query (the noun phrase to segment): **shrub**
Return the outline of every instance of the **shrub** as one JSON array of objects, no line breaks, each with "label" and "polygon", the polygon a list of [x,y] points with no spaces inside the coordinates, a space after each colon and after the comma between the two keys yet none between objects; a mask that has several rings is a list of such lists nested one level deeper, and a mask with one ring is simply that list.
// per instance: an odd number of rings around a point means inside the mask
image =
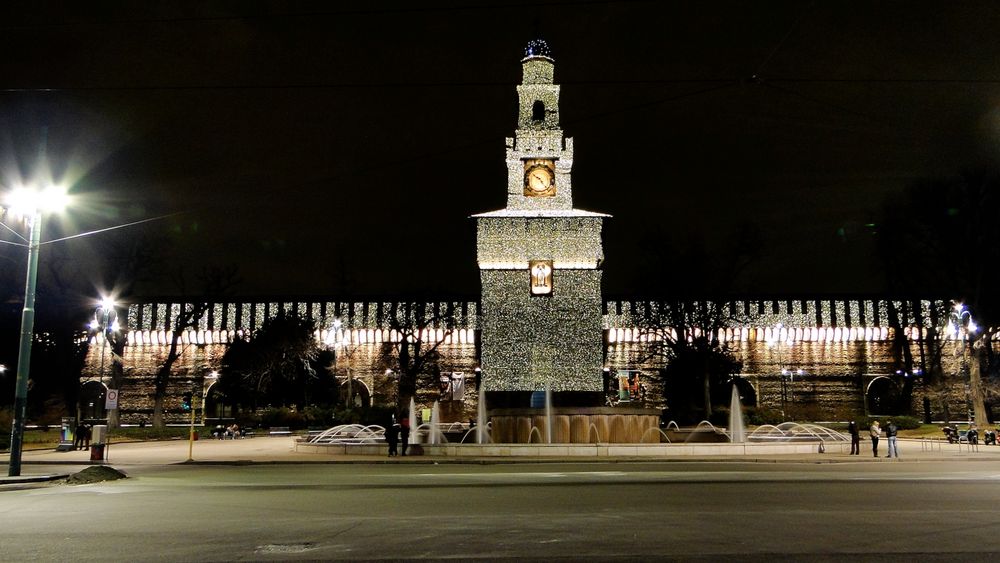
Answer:
[{"label": "shrub", "polygon": [[745,411],[748,424],[755,426],[759,426],[767,424],[773,425],[777,425],[782,422],[782,418],[780,410],[764,407],[746,408]]},{"label": "shrub", "polygon": [[0,450],[8,450],[10,447],[10,441],[12,429],[12,411],[5,409],[0,411]]},{"label": "shrub", "polygon": [[260,426],[266,428],[283,427],[287,427],[291,429],[301,429],[307,426],[306,418],[303,413],[298,412],[285,407],[270,407],[263,410],[260,414]]},{"label": "shrub", "polygon": [[306,422],[309,427],[319,427],[328,428],[334,425],[333,422],[335,418],[334,409],[321,407],[314,405],[309,405],[303,409],[303,414]]},{"label": "shrub", "polygon": [[911,416],[894,416],[890,418],[896,425],[898,429],[905,430],[910,430],[919,428],[922,424],[920,420]]}]

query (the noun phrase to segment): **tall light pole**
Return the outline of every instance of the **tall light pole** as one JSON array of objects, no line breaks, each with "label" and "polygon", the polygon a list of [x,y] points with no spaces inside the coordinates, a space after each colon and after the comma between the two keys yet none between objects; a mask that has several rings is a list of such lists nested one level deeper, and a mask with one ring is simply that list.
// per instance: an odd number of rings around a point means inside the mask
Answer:
[{"label": "tall light pole", "polygon": [[326,340],[327,344],[332,347],[334,356],[334,378],[336,382],[338,375],[340,358],[342,354],[346,355],[348,360],[346,367],[346,381],[347,389],[345,406],[349,409],[353,408],[353,375],[350,362],[351,351],[345,343],[342,330],[343,326],[342,322],[339,318],[335,318],[332,323],[332,329]]},{"label": "tall light pole", "polygon": [[13,211],[29,218],[28,259],[24,303],[22,315],[16,378],[14,407],[9,468],[8,476],[20,476],[24,429],[26,417],[27,393],[34,323],[36,282],[41,229],[41,214],[43,210],[58,210],[65,206],[67,198],[65,191],[53,186],[41,192],[21,188],[13,192],[6,200]]},{"label": "tall light pole", "polygon": [[[105,383],[105,357],[106,349],[109,338],[116,338],[120,327],[117,317],[116,304],[110,297],[104,296],[100,301],[89,327],[95,336],[99,333],[101,337],[100,371],[99,375],[101,384],[105,386],[108,393],[112,386]],[[118,427],[117,405],[106,413],[109,428]],[[112,375],[111,381],[112,385],[118,384]]]},{"label": "tall light pole", "polygon": [[781,411],[782,419],[785,420],[785,410],[787,398],[787,388],[786,384],[787,370],[783,367],[781,344],[781,332],[783,327],[782,323],[777,323],[772,332],[770,337],[766,339],[766,345],[769,347],[773,345],[776,347],[781,388]]},{"label": "tall light pole", "polygon": [[968,369],[969,381],[969,389],[973,406],[973,416],[976,423],[983,425],[988,423],[983,396],[980,370],[981,366],[979,357],[974,355],[971,364],[968,360],[968,349],[973,343],[979,328],[973,319],[970,311],[961,303],[955,303],[951,312],[947,329],[947,334],[955,337],[962,350],[962,363],[963,369]]}]

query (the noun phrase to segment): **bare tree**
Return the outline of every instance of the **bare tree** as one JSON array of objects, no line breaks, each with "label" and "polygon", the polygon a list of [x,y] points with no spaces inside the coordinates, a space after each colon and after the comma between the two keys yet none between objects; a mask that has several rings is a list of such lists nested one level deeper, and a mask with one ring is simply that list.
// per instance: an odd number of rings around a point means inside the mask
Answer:
[{"label": "bare tree", "polygon": [[[757,257],[762,244],[757,229],[748,224],[739,226],[721,249],[709,251],[701,240],[688,240],[682,245],[674,244],[668,232],[649,239],[643,243],[651,257],[652,274],[659,283],[661,295],[669,297],[664,300],[655,300],[638,311],[633,311],[641,335],[648,343],[646,360],[658,359],[668,366],[664,371],[664,396],[670,398],[666,388],[670,377],[678,384],[681,380],[698,381],[697,391],[705,420],[712,415],[712,390],[720,380],[727,381],[741,368],[733,353],[719,338],[720,330],[731,326],[738,320],[737,315],[724,300],[716,301],[703,300],[709,296],[723,297],[733,292]],[[677,392],[689,395],[695,392],[693,386],[677,385]],[[675,392],[672,401],[695,400],[695,396],[679,397]]]},{"label": "bare tree", "polygon": [[[167,353],[157,370],[154,382],[154,407],[152,425],[157,428],[162,428],[165,424],[163,415],[164,403],[173,367],[183,354],[186,348],[182,344],[182,335],[186,331],[198,328],[213,302],[207,297],[218,297],[226,294],[239,282],[235,266],[218,269],[205,269],[199,277],[201,287],[200,300],[179,304],[179,309],[176,315],[170,319],[171,336]],[[179,269],[173,277],[182,298],[188,295],[183,269]]]},{"label": "bare tree", "polygon": [[[971,400],[976,419],[981,423],[988,422],[984,399],[992,394],[1000,374],[1000,363],[991,343],[1000,321],[1000,300],[989,285],[1000,273],[1000,223],[995,218],[1000,215],[1000,177],[991,172],[976,171],[948,179],[920,182],[885,200],[876,233],[880,254],[885,265],[887,283],[894,292],[912,294],[918,291],[927,294],[947,296],[965,305],[980,329],[968,332],[969,339],[959,341],[969,347],[968,377]],[[939,378],[942,374],[931,371],[931,385],[942,385],[947,378]],[[938,324],[947,323],[947,314]]]},{"label": "bare tree", "polygon": [[734,317],[726,303],[704,301],[700,302],[659,302],[645,303],[639,312],[633,311],[641,336],[646,342],[646,357],[640,361],[655,359],[664,363],[667,367],[664,371],[664,395],[668,396],[667,390],[672,379],[674,395],[672,401],[675,407],[682,401],[687,401],[685,410],[693,411],[694,389],[690,384],[697,381],[704,420],[709,419],[713,411],[712,390],[731,379],[740,369],[741,365],[727,345],[719,339],[720,330],[733,325]]},{"label": "bare tree", "polygon": [[428,384],[435,373],[434,369],[440,357],[438,350],[456,328],[456,316],[453,304],[433,304],[412,302],[394,302],[389,308],[386,321],[391,331],[395,332],[396,340],[386,345],[386,352],[383,357],[387,364],[394,366],[394,373],[398,377],[397,416],[401,416],[408,407],[410,399],[416,395],[418,387]]}]

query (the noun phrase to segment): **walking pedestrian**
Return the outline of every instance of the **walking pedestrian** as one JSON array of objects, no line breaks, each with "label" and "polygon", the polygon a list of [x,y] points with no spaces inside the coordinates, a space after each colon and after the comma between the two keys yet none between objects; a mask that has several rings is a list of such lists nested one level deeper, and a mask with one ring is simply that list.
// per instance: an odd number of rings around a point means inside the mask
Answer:
[{"label": "walking pedestrian", "polygon": [[85,422],[81,421],[77,424],[75,431],[74,438],[74,450],[82,450],[85,438],[87,434],[87,426]]},{"label": "walking pedestrian", "polygon": [[401,423],[401,430],[400,434],[401,438],[401,455],[406,457],[408,447],[410,431],[410,425],[408,413],[404,413]]},{"label": "walking pedestrian", "polygon": [[850,455],[859,455],[860,451],[860,438],[859,427],[856,421],[853,420],[849,422],[848,430],[851,438],[851,450]]},{"label": "walking pedestrian", "polygon": [[877,458],[878,456],[878,444],[880,435],[882,431],[877,420],[872,423],[870,430],[870,435],[872,443],[873,456]]},{"label": "walking pedestrian", "polygon": [[392,423],[385,431],[385,436],[388,443],[388,456],[393,457],[398,455],[397,449],[398,437],[399,439],[400,425],[397,423]]},{"label": "walking pedestrian", "polygon": [[893,421],[889,420],[886,429],[886,434],[888,445],[888,453],[887,458],[898,458],[897,435],[897,427]]}]

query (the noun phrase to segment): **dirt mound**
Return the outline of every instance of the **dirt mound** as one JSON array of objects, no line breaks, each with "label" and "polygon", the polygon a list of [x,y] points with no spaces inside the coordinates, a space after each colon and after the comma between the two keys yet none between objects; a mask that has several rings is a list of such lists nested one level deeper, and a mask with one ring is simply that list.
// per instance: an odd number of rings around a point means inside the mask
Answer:
[{"label": "dirt mound", "polygon": [[111,467],[105,466],[92,466],[83,470],[68,477],[67,483],[71,485],[75,485],[122,479],[128,476],[120,471]]}]

